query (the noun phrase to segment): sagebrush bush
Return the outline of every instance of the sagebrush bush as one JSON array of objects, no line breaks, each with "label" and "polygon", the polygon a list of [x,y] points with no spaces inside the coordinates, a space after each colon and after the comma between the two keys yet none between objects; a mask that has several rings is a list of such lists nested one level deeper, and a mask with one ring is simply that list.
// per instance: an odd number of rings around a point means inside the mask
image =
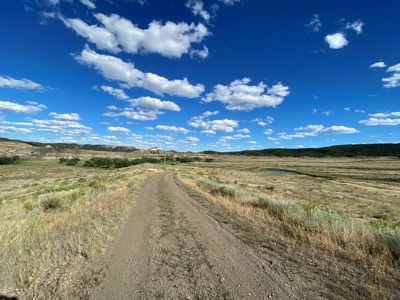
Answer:
[{"label": "sagebrush bush", "polygon": [[62,206],[62,201],[60,197],[49,197],[41,202],[42,208],[43,206],[44,211],[52,210],[56,210],[61,208]]}]

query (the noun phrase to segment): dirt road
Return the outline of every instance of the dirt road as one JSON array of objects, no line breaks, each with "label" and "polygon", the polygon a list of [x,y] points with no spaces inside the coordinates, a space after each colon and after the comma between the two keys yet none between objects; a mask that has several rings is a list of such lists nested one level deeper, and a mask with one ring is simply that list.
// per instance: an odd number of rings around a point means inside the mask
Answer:
[{"label": "dirt road", "polygon": [[128,220],[113,247],[113,257],[102,285],[90,295],[91,299],[289,299],[319,299],[318,292],[302,285],[301,276],[281,271],[278,262],[266,259],[253,248],[245,244],[227,231],[215,220],[207,214],[207,210],[194,200],[175,183],[172,171],[157,174],[150,179],[142,190]]}]

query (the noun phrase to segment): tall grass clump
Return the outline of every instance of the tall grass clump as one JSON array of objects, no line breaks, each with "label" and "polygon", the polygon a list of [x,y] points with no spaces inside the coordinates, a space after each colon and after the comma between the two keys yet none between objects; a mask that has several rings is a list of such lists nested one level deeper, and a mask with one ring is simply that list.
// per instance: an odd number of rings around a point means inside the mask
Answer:
[{"label": "tall grass clump", "polygon": [[379,227],[375,229],[375,233],[378,238],[384,243],[389,246],[389,247],[395,256],[399,259],[400,257],[400,227],[398,226],[397,226],[393,228],[383,227]]},{"label": "tall grass clump", "polygon": [[48,197],[48,198],[42,201],[41,204],[45,212],[46,211],[59,209],[62,207],[63,201],[60,197]]},{"label": "tall grass clump", "polygon": [[[69,181],[71,185],[65,186],[61,184],[34,187],[21,200],[11,200],[2,207],[2,218],[0,218],[0,293],[4,293],[27,289],[40,275],[42,271],[58,267],[66,263],[73,263],[78,258],[89,260],[93,258],[94,254],[112,237],[117,224],[127,211],[132,199],[132,186],[137,190],[147,175],[140,175],[134,170],[130,172],[111,171],[99,173],[94,176],[86,171],[84,179],[71,176]],[[19,187],[15,186],[15,194],[18,195]]]},{"label": "tall grass clump", "polygon": [[386,257],[391,252],[395,258],[400,258],[400,228],[395,226],[372,226],[368,223],[362,223],[348,217],[339,214],[327,208],[322,208],[311,204],[307,204],[290,201],[286,201],[282,199],[275,199],[261,193],[253,192],[230,185],[219,183],[204,177],[183,172],[182,177],[194,180],[200,188],[213,195],[221,197],[228,201],[240,203],[237,210],[241,209],[240,206],[250,206],[256,209],[260,209],[272,216],[278,218],[289,232],[294,235],[303,239],[317,247],[324,246],[328,248],[332,247],[348,254],[349,257],[358,261],[362,261],[367,257],[374,261],[373,256]]}]

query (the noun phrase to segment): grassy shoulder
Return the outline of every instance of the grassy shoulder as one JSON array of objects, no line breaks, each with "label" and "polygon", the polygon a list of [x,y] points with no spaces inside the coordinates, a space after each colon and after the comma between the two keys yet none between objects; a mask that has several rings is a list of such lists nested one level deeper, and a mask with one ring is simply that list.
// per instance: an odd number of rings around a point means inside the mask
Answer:
[{"label": "grassy shoulder", "polygon": [[398,256],[400,248],[398,242],[400,235],[400,230],[380,224],[378,228],[374,228],[367,224],[362,224],[328,210],[309,204],[280,201],[259,193],[217,182],[191,172],[187,172],[178,179],[193,196],[209,209],[216,219],[231,226],[238,236],[248,243],[256,245],[262,250],[291,262],[308,277],[316,276],[330,288],[332,292],[330,296],[373,299],[380,297],[395,299],[400,295],[399,282],[400,277]]},{"label": "grassy shoulder", "polygon": [[133,200],[133,192],[139,189],[140,184],[146,177],[147,172],[139,169],[131,168],[116,170],[98,170],[60,166],[57,162],[49,161],[26,161],[19,165],[11,165],[1,172],[0,195],[0,211],[2,215],[0,219],[0,263],[2,271],[0,277],[0,293],[18,293],[29,288],[31,284],[47,270],[72,263],[78,258],[90,261],[93,257],[114,235],[116,226],[126,214]]}]

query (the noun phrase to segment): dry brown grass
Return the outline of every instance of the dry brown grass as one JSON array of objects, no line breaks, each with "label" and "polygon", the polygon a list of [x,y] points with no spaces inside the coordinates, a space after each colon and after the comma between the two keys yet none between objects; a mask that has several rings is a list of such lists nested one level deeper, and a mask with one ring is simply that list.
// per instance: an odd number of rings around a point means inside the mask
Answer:
[{"label": "dry brown grass", "polygon": [[[395,168],[399,162],[394,159],[357,160],[343,159],[336,159],[320,161],[311,159],[283,159],[279,162],[263,158],[251,159],[247,158],[235,163],[233,158],[222,158],[211,165],[199,164],[195,167],[186,167],[182,172],[185,176],[180,180],[190,189],[217,208],[216,216],[227,215],[220,221],[235,224],[237,220],[252,230],[244,230],[241,234],[245,240],[270,250],[281,258],[300,261],[309,265],[315,271],[328,277],[325,281],[332,285],[334,290],[347,298],[355,288],[362,298],[384,297],[395,300],[400,294],[399,284],[400,280],[399,267],[400,231],[396,224],[399,220],[400,212],[392,193],[400,192],[400,184],[392,179],[397,177],[397,173],[387,169]],[[260,169],[275,169],[273,168],[307,172],[313,175],[274,175],[260,173]],[[347,209],[349,200],[355,198],[362,191],[364,197],[359,201],[355,200],[352,209]],[[393,239],[380,236],[380,230],[389,232]],[[381,167],[369,178],[370,168],[379,166]],[[341,166],[345,161],[348,168],[341,173]],[[355,184],[359,185],[360,190],[348,188]],[[375,191],[381,191],[382,196],[375,198]],[[302,168],[293,166],[295,160]],[[352,174],[357,173],[357,177],[353,179]],[[333,175],[335,179],[325,179]],[[316,188],[320,193],[316,198]],[[344,197],[337,197],[338,193]],[[329,173],[333,169],[337,171]],[[382,213],[385,218],[381,219]]]},{"label": "dry brown grass", "polygon": [[144,167],[108,171],[59,166],[55,163],[47,162],[35,162],[34,166],[10,166],[2,170],[2,179],[0,185],[1,212],[0,227],[0,264],[1,268],[0,283],[0,293],[11,293],[28,288],[35,279],[48,270],[71,262],[80,257],[90,261],[96,252],[100,251],[105,242],[113,238],[116,226],[126,214],[134,198],[132,193],[138,189],[141,181],[145,178],[148,173]]},{"label": "dry brown grass", "polygon": [[[303,210],[303,206],[297,206],[297,204],[285,201],[272,200],[270,204],[264,205],[256,200],[264,195],[252,193],[246,195],[246,191],[242,190],[244,195],[234,196],[228,194],[219,188],[218,185],[214,186],[203,184],[196,177],[180,179],[185,183],[198,191],[201,190],[204,197],[205,197],[214,204],[233,214],[237,215],[249,221],[254,225],[263,227],[267,224],[279,224],[280,230],[294,238],[296,242],[305,243],[310,249],[328,251],[332,253],[339,253],[348,259],[357,263],[366,265],[376,270],[392,268],[393,257],[389,247],[377,239],[371,227],[355,223],[332,213],[328,216],[318,211],[314,212],[313,220],[310,222],[310,214]],[[321,218],[336,218],[327,222]]]},{"label": "dry brown grass", "polygon": [[[271,197],[286,199],[291,199],[295,201],[329,208],[334,211],[365,222],[376,220],[375,216],[386,215],[395,223],[400,223],[400,159],[396,158],[290,158],[264,157],[235,157],[224,156],[215,158],[212,163],[197,164],[197,173],[201,172],[222,182],[245,188],[253,191],[266,193]],[[293,176],[261,173],[262,169],[279,169],[296,171],[302,174]],[[273,191],[269,190],[273,186]]]}]

